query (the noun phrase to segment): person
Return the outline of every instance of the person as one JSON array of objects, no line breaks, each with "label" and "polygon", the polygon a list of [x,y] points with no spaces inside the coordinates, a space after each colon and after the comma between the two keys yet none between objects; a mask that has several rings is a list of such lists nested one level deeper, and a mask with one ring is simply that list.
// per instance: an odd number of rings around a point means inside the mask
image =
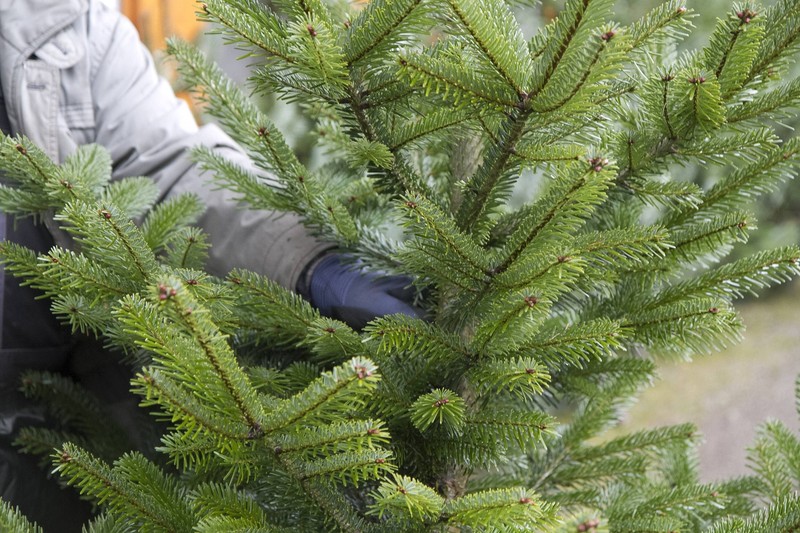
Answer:
[{"label": "person", "polygon": [[[359,327],[374,317],[397,312],[418,316],[418,311],[409,304],[408,280],[400,277],[380,277],[350,268],[331,247],[308,234],[297,215],[249,211],[237,206],[230,192],[205,185],[209,178],[191,161],[187,150],[196,145],[208,146],[234,162],[248,167],[249,161],[239,147],[213,123],[199,128],[185,103],[175,96],[169,84],[158,76],[152,59],[131,23],[116,11],[95,0],[0,0],[0,128],[4,134],[24,134],[60,163],[80,145],[97,142],[111,153],[113,177],[150,176],[159,187],[161,199],[188,192],[198,195],[207,208],[200,222],[212,242],[207,268],[214,275],[224,275],[235,266],[265,274],[287,288],[301,291],[323,313]],[[10,502],[48,531],[79,531],[90,510],[71,490],[60,490],[53,481],[44,484],[35,458],[18,454],[11,443],[22,426],[46,423],[41,410],[17,392],[20,372],[30,368],[68,373],[95,392],[124,419],[129,406],[129,372],[112,357],[91,354],[50,315],[47,302],[34,299],[35,294],[7,274],[1,284],[0,383],[0,498]],[[38,226],[26,219],[11,221],[0,214],[0,236],[42,252],[61,242],[62,235],[51,219]]]}]

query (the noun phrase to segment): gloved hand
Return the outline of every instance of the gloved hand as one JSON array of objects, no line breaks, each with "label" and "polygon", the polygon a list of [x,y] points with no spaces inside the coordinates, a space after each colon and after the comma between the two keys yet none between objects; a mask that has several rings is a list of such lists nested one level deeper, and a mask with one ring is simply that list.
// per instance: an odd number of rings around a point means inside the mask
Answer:
[{"label": "gloved hand", "polygon": [[364,271],[355,264],[343,260],[342,255],[333,253],[325,256],[313,267],[305,295],[314,306],[325,316],[343,321],[355,329],[362,329],[370,320],[384,315],[400,313],[414,317],[423,318],[422,310],[411,305],[414,295],[411,279],[404,276],[388,276]]}]

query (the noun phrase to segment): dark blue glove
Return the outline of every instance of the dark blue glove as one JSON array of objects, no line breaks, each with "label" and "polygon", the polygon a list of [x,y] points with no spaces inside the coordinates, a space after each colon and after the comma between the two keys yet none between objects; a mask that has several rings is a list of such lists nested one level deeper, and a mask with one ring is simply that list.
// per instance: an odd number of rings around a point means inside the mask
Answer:
[{"label": "dark blue glove", "polygon": [[422,310],[411,305],[415,292],[411,284],[411,279],[404,276],[390,276],[367,272],[357,265],[347,261],[339,254],[325,255],[313,268],[307,287],[307,299],[325,316],[343,321],[355,329],[362,329],[369,321],[381,316],[400,313],[414,317],[423,318]]}]

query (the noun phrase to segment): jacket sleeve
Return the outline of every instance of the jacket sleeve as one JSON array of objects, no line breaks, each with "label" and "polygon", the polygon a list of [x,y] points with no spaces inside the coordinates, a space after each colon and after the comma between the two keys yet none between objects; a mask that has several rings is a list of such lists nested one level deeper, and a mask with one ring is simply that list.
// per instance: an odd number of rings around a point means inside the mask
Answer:
[{"label": "jacket sleeve", "polygon": [[152,58],[130,22],[116,12],[100,8],[90,12],[89,52],[92,56],[92,88],[95,104],[96,142],[106,147],[111,153],[114,177],[133,176],[150,176],[158,184],[162,197],[188,192],[198,195],[207,207],[200,224],[209,235],[212,247],[207,267],[210,273],[223,277],[233,267],[246,268],[265,275],[293,291],[304,268],[331,245],[317,240],[307,233],[298,216],[293,214],[249,210],[235,201],[230,192],[217,189],[189,157],[190,148],[197,145],[210,147],[241,166],[253,167],[236,143],[215,125],[198,126],[187,105],[175,95],[167,81],[157,75]]}]

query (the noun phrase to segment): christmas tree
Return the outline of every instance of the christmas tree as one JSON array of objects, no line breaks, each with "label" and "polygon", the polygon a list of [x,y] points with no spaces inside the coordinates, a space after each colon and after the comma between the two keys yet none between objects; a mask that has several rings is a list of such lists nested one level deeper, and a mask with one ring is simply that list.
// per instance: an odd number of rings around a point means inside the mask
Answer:
[{"label": "christmas tree", "polygon": [[[135,362],[134,389],[168,426],[158,449],[168,466],[102,441],[102,409],[62,377],[30,372],[22,385],[35,397],[66,396],[76,432],[26,431],[18,441],[28,452],[48,454],[61,477],[99,504],[103,512],[86,531],[723,531],[785,531],[800,527],[800,439],[782,424],[768,424],[751,452],[755,475],[711,484],[699,484],[692,449],[699,435],[688,423],[611,438],[603,436],[637,392],[654,378],[658,358],[699,355],[736,341],[743,329],[731,301],[797,275],[800,250],[790,246],[727,262],[724,257],[756,227],[747,206],[794,174],[800,159],[798,137],[780,138],[776,122],[800,103],[800,81],[783,79],[800,45],[800,1],[784,0],[766,8],[747,2],[722,15],[705,48],[678,54],[677,43],[691,30],[691,13],[680,0],[666,2],[629,27],[615,25],[610,0],[569,0],[557,18],[527,38],[521,28],[531,7],[497,0],[375,0],[360,9],[345,2],[274,0],[267,9],[255,0],[210,0],[201,13],[263,64],[252,77],[256,88],[298,104],[316,124],[313,134],[329,154],[324,166],[310,169],[296,157],[275,125],[193,48],[177,41],[170,46],[187,81],[198,89],[210,112],[250,154],[258,173],[234,165],[209,150],[196,150],[196,159],[252,207],[302,214],[309,229],[354,257],[354,268],[413,275],[426,320],[397,315],[376,319],[360,331],[321,315],[301,298],[259,274],[237,269],[221,280],[203,272],[204,235],[191,225],[203,207],[189,195],[154,205],[154,186],[142,177],[109,183],[111,161],[99,147],[84,147],[58,167],[25,139],[5,138],[0,149],[0,167],[15,184],[0,189],[0,208],[20,216],[51,211],[75,240],[74,250],[55,248],[42,256],[6,241],[0,250],[7,269],[51,297],[53,311],[77,331],[100,336]],[[686,164],[720,165],[724,176],[706,188],[680,178]],[[3,504],[0,525],[15,532],[38,530],[8,504]]]}]

